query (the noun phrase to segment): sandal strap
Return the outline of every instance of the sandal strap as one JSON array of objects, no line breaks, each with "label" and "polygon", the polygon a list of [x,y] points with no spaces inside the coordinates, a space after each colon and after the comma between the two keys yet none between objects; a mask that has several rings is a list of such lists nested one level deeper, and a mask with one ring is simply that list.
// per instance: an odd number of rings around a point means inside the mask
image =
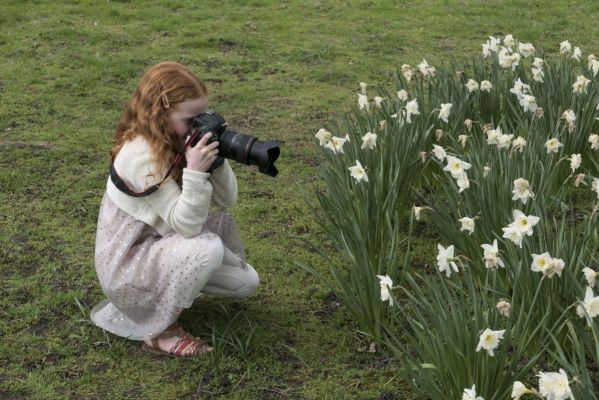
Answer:
[{"label": "sandal strap", "polygon": [[[182,338],[178,340],[176,344],[169,350],[169,353],[177,356],[181,356],[185,349],[189,346],[194,344],[194,342],[191,338],[187,337],[182,337]],[[193,351],[188,355],[194,355]]]}]

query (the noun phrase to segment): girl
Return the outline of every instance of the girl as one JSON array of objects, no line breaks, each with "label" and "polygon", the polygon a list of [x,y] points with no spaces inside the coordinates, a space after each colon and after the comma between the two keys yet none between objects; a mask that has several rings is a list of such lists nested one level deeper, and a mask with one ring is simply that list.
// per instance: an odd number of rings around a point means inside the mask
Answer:
[{"label": "girl", "polygon": [[[187,333],[177,322],[178,315],[203,293],[240,298],[248,297],[258,286],[258,275],[250,265],[246,264],[236,224],[226,211],[209,212],[209,206],[232,207],[237,199],[237,180],[227,161],[212,171],[211,167],[218,154],[218,142],[207,144],[210,135],[206,134],[193,148],[188,141],[192,118],[206,110],[208,97],[205,85],[185,67],[173,62],[163,62],[150,69],[140,81],[117,126],[112,152],[113,163],[100,210],[96,238],[95,265],[101,287],[107,298],[92,309],[91,318],[95,324],[112,333],[135,340],[143,340],[142,349],[151,352],[181,357],[191,357],[213,350],[204,341]],[[185,147],[185,159],[176,156]]]}]

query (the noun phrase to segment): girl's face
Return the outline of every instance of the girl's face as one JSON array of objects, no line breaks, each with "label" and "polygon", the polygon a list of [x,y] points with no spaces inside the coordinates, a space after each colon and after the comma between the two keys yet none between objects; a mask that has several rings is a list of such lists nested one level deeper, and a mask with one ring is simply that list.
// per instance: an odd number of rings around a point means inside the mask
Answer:
[{"label": "girl's face", "polygon": [[168,115],[168,121],[169,129],[176,133],[180,139],[184,140],[190,130],[192,121],[195,116],[205,111],[207,107],[208,101],[207,97],[205,96],[200,98],[184,101],[177,104],[173,107]]}]

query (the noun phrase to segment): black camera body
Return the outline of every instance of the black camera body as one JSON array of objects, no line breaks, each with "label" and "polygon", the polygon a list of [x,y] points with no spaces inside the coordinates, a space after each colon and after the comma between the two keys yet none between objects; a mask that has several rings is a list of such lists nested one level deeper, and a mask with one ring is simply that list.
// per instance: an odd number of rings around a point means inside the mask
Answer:
[{"label": "black camera body", "polygon": [[223,117],[216,113],[212,112],[205,112],[195,116],[192,122],[191,134],[194,138],[190,145],[195,146],[202,137],[207,134],[211,134],[211,138],[208,139],[207,144],[219,141],[219,156],[210,167],[209,172],[220,166],[224,162],[224,158],[233,160],[239,163],[257,166],[260,172],[273,177],[277,175],[278,171],[274,164],[280,155],[279,142],[275,140],[270,140],[263,142],[252,136],[239,133],[227,129],[227,125]]}]

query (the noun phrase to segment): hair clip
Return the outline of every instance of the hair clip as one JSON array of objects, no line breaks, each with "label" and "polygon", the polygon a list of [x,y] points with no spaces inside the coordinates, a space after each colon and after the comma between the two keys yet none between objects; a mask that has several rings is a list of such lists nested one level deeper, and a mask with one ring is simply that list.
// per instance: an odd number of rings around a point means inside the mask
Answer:
[{"label": "hair clip", "polygon": [[162,104],[165,109],[168,109],[170,107],[168,99],[165,93],[161,95],[161,98]]}]

